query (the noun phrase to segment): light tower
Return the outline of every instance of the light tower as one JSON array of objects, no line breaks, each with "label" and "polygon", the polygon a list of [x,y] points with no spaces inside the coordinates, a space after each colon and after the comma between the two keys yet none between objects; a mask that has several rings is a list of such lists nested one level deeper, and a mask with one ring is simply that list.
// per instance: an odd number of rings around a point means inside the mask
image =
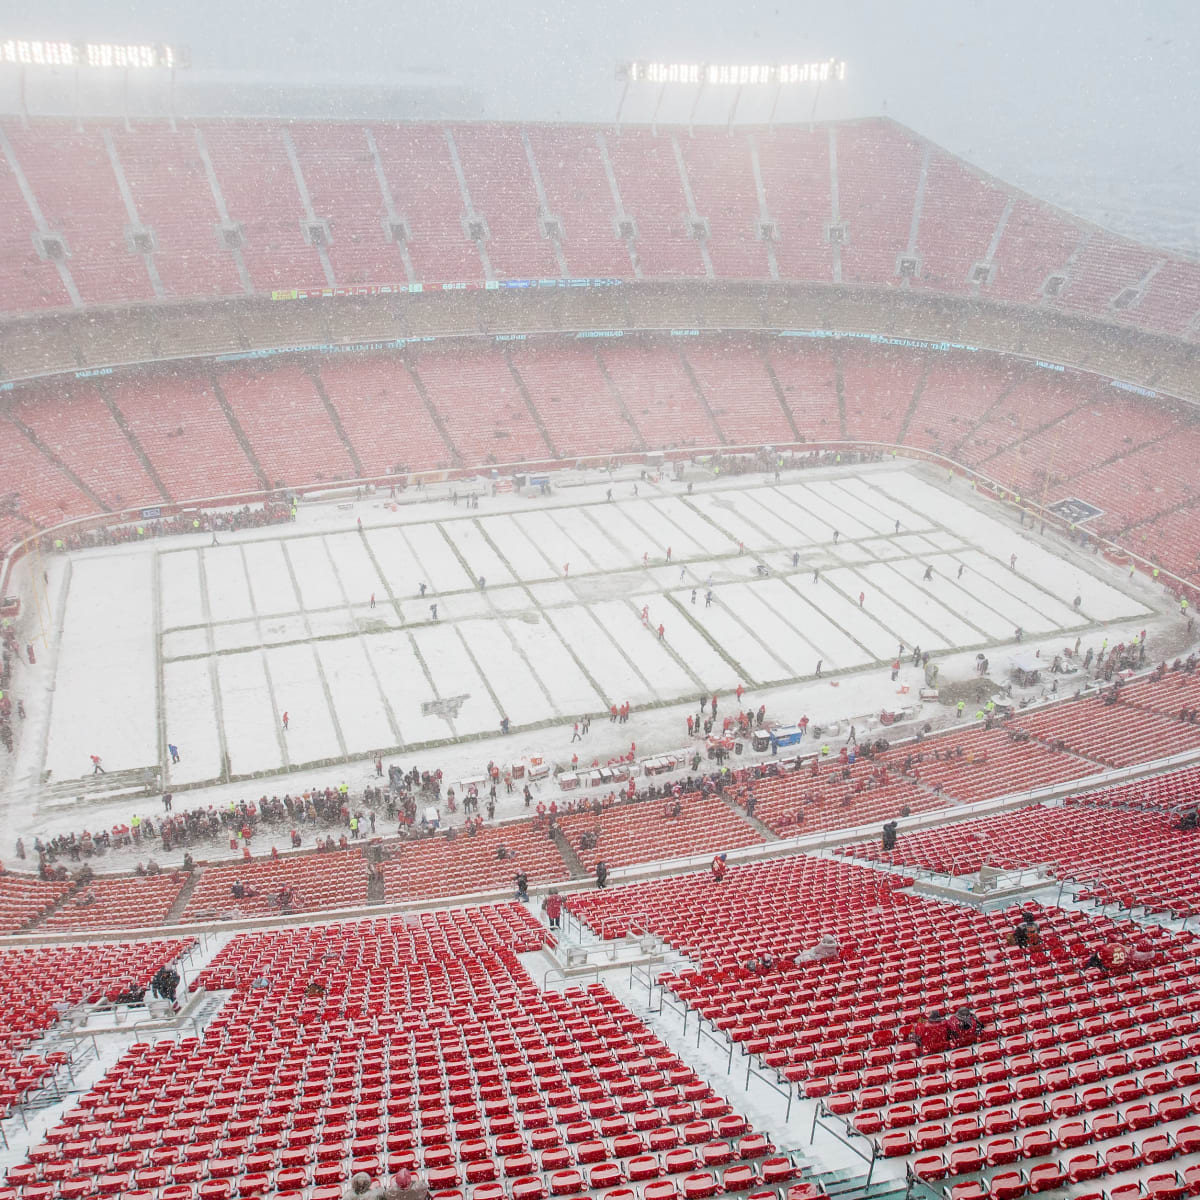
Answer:
[{"label": "light tower", "polygon": [[637,85],[657,85],[658,91],[651,123],[655,125],[667,88],[695,87],[696,91],[689,116],[689,127],[694,121],[696,110],[706,89],[727,90],[733,92],[726,123],[731,128],[744,88],[775,87],[769,124],[773,124],[780,94],[784,88],[811,87],[815,90],[811,120],[814,116],[821,88],[825,83],[845,81],[847,68],[845,60],[832,58],[813,62],[777,64],[723,63],[698,63],[639,60],[618,64],[615,77],[623,86],[614,122],[619,126],[623,109],[631,87]]}]

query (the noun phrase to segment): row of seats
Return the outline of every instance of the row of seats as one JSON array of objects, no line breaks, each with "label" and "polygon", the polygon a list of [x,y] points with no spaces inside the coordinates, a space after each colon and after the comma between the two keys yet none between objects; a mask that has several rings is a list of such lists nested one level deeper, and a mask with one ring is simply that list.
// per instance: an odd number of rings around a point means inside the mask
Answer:
[{"label": "row of seats", "polygon": [[[720,797],[686,793],[680,799],[680,816],[671,816],[672,799],[602,809],[599,814],[587,812],[559,817],[558,825],[586,869],[591,873],[601,859],[610,868],[745,847],[762,843],[763,837]],[[580,845],[584,833],[599,834],[594,844]]]},{"label": "row of seats", "polygon": [[[692,959],[695,967],[661,976],[662,986],[752,1056],[876,1144],[881,1154],[904,1158],[931,1178],[986,1174],[982,1189],[1053,1179],[1063,1151],[1083,1146],[1116,1173],[1195,1152],[1200,1050],[1200,941],[1191,935],[1094,916],[1085,911],[1036,907],[986,913],[907,895],[909,880],[827,860],[799,857],[736,867],[720,882],[707,872],[570,897],[571,911],[602,937],[618,936],[631,927],[650,928]],[[981,1030],[968,1044],[933,1049],[910,1040],[907,1030],[935,1009],[950,1014],[965,1004],[978,1018]],[[1023,910],[1034,915],[1042,936],[1039,949],[1023,950],[1006,936]],[[795,963],[795,955],[829,932],[840,943],[836,959]],[[1128,969],[1104,948],[1147,948],[1153,963]],[[1028,1162],[1027,1178],[1011,1169],[1018,1160]]]},{"label": "row of seats", "polygon": [[[1041,465],[1064,438],[1083,447],[1073,472],[1055,484],[1104,510],[1088,528],[1122,540],[1188,579],[1196,570],[1200,543],[1183,517],[1198,503],[1189,467],[1197,455],[1195,414],[1115,390],[1086,377],[1049,375],[1030,366],[916,350],[795,345],[731,338],[678,350],[648,343],[583,348],[558,344],[437,348],[300,363],[224,364],[213,371],[176,365],[132,370],[107,379],[19,388],[0,437],[16,469],[12,507],[35,524],[52,525],[101,510],[254,491],[280,483],[297,486],[363,476],[685,446],[740,445],[843,438],[891,441],[953,455],[1028,495],[1045,491]],[[1160,546],[1152,536],[1160,521],[1171,531]]]},{"label": "row of seats", "polygon": [[51,910],[58,901],[70,891],[71,883],[55,881],[48,883],[36,878],[6,871],[0,874],[0,934],[17,932],[27,927]]},{"label": "row of seats", "polygon": [[906,811],[910,813],[935,811],[947,806],[945,798],[896,774],[880,773],[877,763],[861,758],[847,766],[834,759],[818,761],[814,772],[811,760],[796,771],[756,781],[739,789],[739,801],[745,808],[752,792],[754,799],[754,815],[780,836],[790,837],[890,820]]},{"label": "row of seats", "polygon": [[1200,889],[1195,870],[1197,835],[1177,830],[1181,810],[1194,805],[1200,770],[1193,768],[1078,796],[1062,807],[1026,807],[1015,812],[902,834],[895,851],[882,852],[877,842],[858,843],[840,850],[849,857],[888,862],[948,874],[969,875],[986,865],[1009,870],[1050,863],[1057,877],[1077,884],[1081,899],[1185,917],[1200,911]]},{"label": "row of seats", "polygon": [[[912,288],[1047,306],[1176,335],[1190,329],[1200,297],[1200,271],[1191,263],[1095,230],[979,173],[888,120],[734,131],[491,124],[362,126],[357,124],[251,121],[114,124],[41,120],[4,123],[10,149],[3,196],[22,235],[6,248],[0,279],[11,312],[69,303],[53,260],[38,255],[33,236],[43,227],[62,240],[63,258],[84,303],[114,303],[297,288],[392,283],[557,277],[791,279]],[[21,190],[22,182],[39,204],[44,224],[38,227]]]},{"label": "row of seats", "polygon": [[[541,993],[515,957],[544,945],[549,934],[522,905],[510,904],[327,926],[242,934],[232,940],[199,975],[197,986],[233,992],[202,1037],[133,1046],[7,1175],[8,1197],[32,1200],[154,1192],[163,1200],[280,1194],[325,1197],[360,1169],[376,1178],[404,1167],[421,1169],[438,1200],[510,1198],[541,1200],[595,1188],[633,1200],[700,1200],[718,1194],[794,1184],[800,1172],[601,986]],[[814,1200],[820,1189],[798,1186],[794,1200]]]},{"label": "row of seats", "polygon": [[166,923],[171,910],[187,882],[187,876],[181,872],[142,877],[116,877],[96,876],[74,896],[46,915],[38,924],[40,929],[60,931],[92,929],[139,929]]},{"label": "row of seats", "polygon": [[[1099,773],[1103,768],[1077,754],[1047,746],[1034,739],[1020,740],[1014,737],[1014,722],[993,729],[977,728],[959,733],[952,731],[933,743],[895,748],[884,757],[891,767],[906,777],[965,804],[1044,786],[1067,783]],[[1040,734],[1044,741],[1053,741],[1062,727],[1075,721],[1074,712],[1084,702],[1072,702],[1068,705],[1056,705],[1043,710]]]},{"label": "row of seats", "polygon": [[57,1023],[62,1012],[74,1006],[114,1000],[134,987],[145,988],[159,967],[180,957],[194,942],[190,939],[0,950],[0,1120],[16,1105],[20,1104],[28,1092],[52,1077],[67,1060],[66,1052],[38,1052],[40,1040]]},{"label": "row of seats", "polygon": [[[437,837],[385,842],[385,858],[376,867],[382,883],[381,899],[389,902],[430,900],[512,887],[515,875],[523,870],[532,882],[549,883],[566,881],[568,870],[554,842],[530,821],[485,826],[471,836],[458,829],[456,838]],[[361,907],[368,902],[369,865],[365,857],[365,842],[349,849],[258,858],[203,866],[180,919],[187,922],[237,912],[247,916],[278,912],[280,890],[289,885],[294,891],[290,907],[298,911]],[[239,881],[246,891],[241,899],[234,897],[232,888]]]}]

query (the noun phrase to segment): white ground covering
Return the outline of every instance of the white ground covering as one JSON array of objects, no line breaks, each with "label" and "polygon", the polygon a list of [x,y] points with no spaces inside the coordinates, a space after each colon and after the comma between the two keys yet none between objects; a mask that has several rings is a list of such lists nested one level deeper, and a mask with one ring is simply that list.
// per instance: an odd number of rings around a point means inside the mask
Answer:
[{"label": "white ground covering", "polygon": [[[918,467],[878,464],[770,478],[723,478],[687,494],[682,483],[596,479],[540,498],[486,494],[477,510],[428,493],[399,505],[380,498],[302,506],[296,524],[225,535],[217,547],[186,536],[48,560],[52,636],[32,677],[15,685],[31,712],[13,769],[7,824],[16,834],[80,827],[69,806],[33,804],[43,770],[51,783],[86,775],[95,752],[109,771],[159,767],[170,787],[219,782],[225,755],[232,774],[279,773],[261,785],[241,781],[187,795],[186,805],[322,783],[368,780],[373,753],[444,768],[450,780],[476,774],[489,757],[506,762],[531,753],[569,760],[571,723],[585,712],[599,715],[580,757],[673,748],[684,742],[684,718],[701,696],[742,685],[779,720],[855,721],[914,701],[923,677],[906,660],[896,684],[887,670],[901,643],[932,651],[946,679],[965,678],[982,649],[1001,678],[1018,625],[1026,631],[1022,651],[1056,653],[1082,636],[1084,647],[1178,625],[1157,590],[1086,553],[1015,527],[1004,509]],[[128,819],[129,803],[88,801],[89,820]],[[628,726],[609,725],[607,709],[628,700],[636,710]],[[471,734],[488,741],[431,746]],[[506,715],[515,733],[492,740]],[[180,764],[167,760],[168,742],[180,747]]]}]

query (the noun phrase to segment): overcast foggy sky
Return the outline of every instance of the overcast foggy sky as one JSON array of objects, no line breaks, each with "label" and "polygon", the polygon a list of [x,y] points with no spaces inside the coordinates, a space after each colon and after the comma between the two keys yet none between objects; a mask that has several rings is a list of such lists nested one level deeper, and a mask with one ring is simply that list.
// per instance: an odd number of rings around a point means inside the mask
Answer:
[{"label": "overcast foggy sky", "polygon": [[[846,84],[822,91],[817,118],[886,114],[1007,179],[1053,193],[1056,178],[1070,176],[1085,197],[1125,191],[1147,204],[1164,192],[1200,233],[1200,0],[860,0],[715,2],[711,0],[423,0],[190,0],[50,0],[40,5],[9,6],[3,24],[6,35],[172,42],[191,46],[194,68],[254,70],[302,81],[307,72],[381,78],[394,68],[439,68],[482,94],[488,117],[611,121],[620,95],[613,66],[631,58],[686,61],[783,62],[838,57],[849,63]],[[648,120],[656,90],[643,87],[630,100],[625,117]],[[781,118],[807,118],[813,93],[786,97]],[[678,95],[664,118],[685,119],[692,96]],[[739,115],[755,116],[754,97]]]}]

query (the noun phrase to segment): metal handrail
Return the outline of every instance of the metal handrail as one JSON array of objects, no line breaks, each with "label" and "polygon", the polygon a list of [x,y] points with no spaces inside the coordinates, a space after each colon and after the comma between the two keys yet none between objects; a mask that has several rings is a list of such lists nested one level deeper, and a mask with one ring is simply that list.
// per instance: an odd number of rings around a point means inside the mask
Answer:
[{"label": "metal handrail", "polygon": [[698,1013],[698,1027],[696,1043],[698,1048],[702,1037],[707,1038],[717,1049],[727,1051],[727,1074],[731,1073],[734,1043],[732,1039],[728,1034],[724,1034],[723,1039],[718,1037],[706,1027],[706,1019]]},{"label": "metal handrail", "polygon": [[[565,982],[569,978],[577,978],[573,975],[569,977],[562,968],[555,967],[547,970],[544,975],[543,980],[543,990],[545,990],[551,976],[555,976]],[[595,977],[594,982],[599,983],[599,968],[591,968],[578,973],[582,976],[591,975]]]},{"label": "metal handrail", "polygon": [[745,1086],[748,1090],[750,1077],[757,1078],[786,1099],[785,1125],[790,1118],[793,1101],[796,1095],[796,1089],[789,1083],[786,1089],[779,1081],[777,1072],[774,1080],[764,1073],[754,1069],[752,1056],[748,1056],[748,1062]]},{"label": "metal handrail", "polygon": [[[866,1139],[872,1150],[869,1156],[865,1153],[850,1139],[848,1127],[843,1122],[839,1122],[846,1131],[845,1137],[835,1128],[820,1118],[827,1117],[835,1121],[839,1119],[828,1109],[823,1100],[818,1100],[814,1114],[809,1141],[813,1145],[818,1126],[829,1134],[869,1164],[865,1184],[870,1186],[876,1161],[880,1157],[878,1148],[871,1138]],[[855,1133],[855,1137],[864,1138],[867,1136]]]},{"label": "metal handrail", "polygon": [[[689,1018],[693,1010],[692,1006],[679,997],[675,997],[679,1002],[679,1007],[667,998],[671,994],[665,987],[660,990],[660,1013],[664,1007],[683,1017],[683,1028],[682,1032],[686,1035]],[[697,1014],[698,1020],[702,1018]]]}]

